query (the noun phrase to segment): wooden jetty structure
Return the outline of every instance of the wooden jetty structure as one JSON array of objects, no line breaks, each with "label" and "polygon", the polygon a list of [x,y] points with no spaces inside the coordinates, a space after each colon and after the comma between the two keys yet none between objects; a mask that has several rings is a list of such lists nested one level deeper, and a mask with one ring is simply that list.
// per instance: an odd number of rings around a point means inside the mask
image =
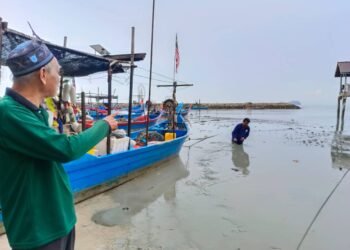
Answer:
[{"label": "wooden jetty structure", "polygon": [[344,61],[342,62],[338,62],[336,67],[335,76],[336,78],[340,78],[340,85],[338,98],[337,107],[337,114],[336,131],[339,132],[343,131],[344,127],[344,121],[347,97],[349,97],[350,95],[350,83],[348,83],[347,79],[350,74],[350,61]]}]

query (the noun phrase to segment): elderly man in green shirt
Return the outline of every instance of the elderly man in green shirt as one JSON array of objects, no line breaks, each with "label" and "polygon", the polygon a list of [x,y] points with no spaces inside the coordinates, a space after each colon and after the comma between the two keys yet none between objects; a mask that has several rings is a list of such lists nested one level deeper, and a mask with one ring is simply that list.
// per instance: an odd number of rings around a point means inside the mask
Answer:
[{"label": "elderly man in green shirt", "polygon": [[58,90],[60,74],[60,65],[46,45],[38,41],[28,41],[19,45],[9,54],[6,62],[13,74],[13,87],[6,90],[6,95],[0,101],[0,203],[2,208],[3,220],[10,245],[14,249],[59,250],[69,250],[74,249],[75,234],[74,230],[76,219],[72,194],[68,177],[62,164],[79,158],[116,128],[118,124],[112,115],[98,122],[91,128],[77,135],[69,136],[58,133],[48,125],[48,113],[40,105],[45,98],[55,96]]}]

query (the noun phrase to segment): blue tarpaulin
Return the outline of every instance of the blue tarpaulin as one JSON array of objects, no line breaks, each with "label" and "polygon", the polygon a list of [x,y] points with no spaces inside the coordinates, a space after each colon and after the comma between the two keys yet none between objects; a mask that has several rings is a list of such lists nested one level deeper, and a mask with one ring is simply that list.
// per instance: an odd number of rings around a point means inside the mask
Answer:
[{"label": "blue tarpaulin", "polygon": [[[103,71],[107,71],[109,66],[113,59],[108,58],[87,53],[67,48],[50,43],[46,41],[43,41],[48,47],[52,52],[58,60],[63,70],[63,75],[70,77],[79,77],[84,76]],[[2,40],[1,63],[2,65],[6,65],[5,62],[9,52],[13,49],[19,44],[27,40],[36,38],[34,38],[19,32],[7,28],[3,34]],[[123,73],[124,70],[121,64],[117,63],[113,65],[113,73]]]}]

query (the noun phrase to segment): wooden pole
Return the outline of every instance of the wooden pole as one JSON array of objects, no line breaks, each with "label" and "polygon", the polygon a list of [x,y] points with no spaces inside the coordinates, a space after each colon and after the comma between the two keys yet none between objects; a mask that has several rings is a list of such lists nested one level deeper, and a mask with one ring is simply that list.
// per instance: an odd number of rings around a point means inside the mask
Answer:
[{"label": "wooden pole", "polygon": [[342,75],[340,78],[340,86],[338,99],[337,108],[337,116],[336,131],[339,131],[339,127],[340,115],[340,110],[341,102],[342,96],[341,98],[342,86]]},{"label": "wooden pole", "polygon": [[[130,137],[131,131],[131,123],[132,103],[133,85],[134,66],[134,47],[135,31],[135,27],[132,27],[131,42],[131,56],[130,67],[131,65],[130,72],[130,79],[129,94],[129,98],[128,117],[128,130],[127,132],[129,139]],[[130,150],[130,139],[129,140],[128,150],[129,148]]]},{"label": "wooden pole", "polygon": [[[176,127],[175,125],[176,109],[177,105],[176,96],[176,91],[177,83],[174,79],[173,86],[173,97],[174,105],[173,109],[172,113],[173,111],[172,122],[172,139],[176,139],[175,138],[174,136]],[[175,74],[174,75],[175,77]]]},{"label": "wooden pole", "polygon": [[82,120],[82,130],[83,132],[86,128],[86,113],[85,98],[85,92],[81,92],[81,104]]},{"label": "wooden pole", "polygon": [[346,105],[347,91],[347,77],[345,74],[344,81],[342,88],[344,95],[342,98],[343,99],[342,103],[342,107],[341,122],[341,126],[340,131],[343,131],[344,127],[344,121]]},{"label": "wooden pole", "polygon": [[[60,112],[62,109],[62,101],[63,89],[63,85],[64,71],[62,75],[61,74],[60,83],[59,96],[59,100],[58,111]],[[66,49],[67,43],[67,36],[64,36],[64,44],[63,44]]]},{"label": "wooden pole", "polygon": [[[108,101],[107,114],[110,115],[111,113],[111,101],[112,87],[112,66],[110,63],[108,70]],[[110,154],[111,148],[111,144],[110,137],[108,134],[107,139],[107,144],[106,148],[107,150],[107,154]],[[98,111],[98,108],[97,109]]]},{"label": "wooden pole", "polygon": [[3,28],[3,24],[1,16],[0,19],[0,87],[1,85],[1,72],[2,56],[2,44]]},{"label": "wooden pole", "polygon": [[342,99],[341,96],[338,96],[337,107],[337,118],[336,127],[336,131],[339,131],[339,127],[340,123],[339,125],[340,117],[340,113],[341,99]]},{"label": "wooden pole", "polygon": [[173,80],[175,83],[176,68],[176,51],[177,39],[177,35],[176,33],[175,46],[174,61],[173,76]]},{"label": "wooden pole", "polygon": [[152,13],[152,20],[151,37],[151,41],[150,60],[150,66],[149,85],[149,92],[147,105],[146,124],[146,145],[148,145],[149,124],[149,117],[151,102],[151,94],[152,80],[152,76],[153,58],[153,45],[154,27],[154,20],[155,4],[155,0],[153,0]]},{"label": "wooden pole", "polygon": [[346,103],[346,97],[343,98],[342,107],[341,122],[341,126],[340,131],[343,131],[344,127],[344,119],[345,115]]},{"label": "wooden pole", "polygon": [[1,66],[2,62],[6,62],[1,60],[3,59],[4,61],[5,59],[6,58],[2,58],[2,48],[3,50],[2,45],[3,35],[4,33],[7,29],[7,22],[2,22],[2,18],[0,16],[0,87],[1,85]]}]

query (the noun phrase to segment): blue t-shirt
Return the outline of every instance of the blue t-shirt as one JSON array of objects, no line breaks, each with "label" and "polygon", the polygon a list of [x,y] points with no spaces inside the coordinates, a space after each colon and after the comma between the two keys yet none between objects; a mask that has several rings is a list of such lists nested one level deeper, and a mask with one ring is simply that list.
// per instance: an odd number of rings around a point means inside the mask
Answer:
[{"label": "blue t-shirt", "polygon": [[241,144],[244,142],[241,139],[242,137],[246,139],[249,135],[250,131],[250,127],[249,126],[245,128],[242,123],[241,123],[237,125],[232,132],[232,141],[236,142],[237,144]]}]

